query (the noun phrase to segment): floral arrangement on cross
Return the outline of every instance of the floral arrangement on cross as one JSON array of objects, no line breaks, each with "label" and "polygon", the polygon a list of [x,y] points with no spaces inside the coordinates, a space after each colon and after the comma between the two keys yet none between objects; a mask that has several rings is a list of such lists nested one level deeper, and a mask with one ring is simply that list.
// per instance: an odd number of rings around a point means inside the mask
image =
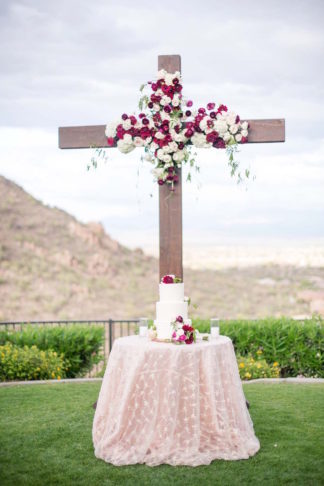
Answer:
[{"label": "floral arrangement on cross", "polygon": [[[234,157],[238,143],[244,143],[248,141],[248,122],[242,122],[237,114],[230,112],[226,106],[221,104],[216,107],[215,103],[209,102],[206,108],[192,109],[193,102],[184,98],[182,92],[183,88],[180,72],[170,73],[160,69],[157,74],[157,79],[142,85],[140,89],[142,95],[139,102],[139,108],[141,112],[138,116],[123,114],[120,120],[107,124],[105,132],[109,147],[117,144],[117,148],[123,153],[128,153],[137,147],[144,147],[145,154],[144,159],[154,164],[153,175],[159,185],[168,184],[172,191],[179,178],[177,172],[184,164],[188,164],[198,172],[200,170],[195,158],[196,154],[191,154],[192,147],[226,149],[232,176],[237,176],[238,183],[243,180],[238,163]],[[249,178],[249,169],[244,172],[245,177]],[[189,172],[187,179],[191,180],[191,173]],[[146,89],[151,90],[147,95]]]}]

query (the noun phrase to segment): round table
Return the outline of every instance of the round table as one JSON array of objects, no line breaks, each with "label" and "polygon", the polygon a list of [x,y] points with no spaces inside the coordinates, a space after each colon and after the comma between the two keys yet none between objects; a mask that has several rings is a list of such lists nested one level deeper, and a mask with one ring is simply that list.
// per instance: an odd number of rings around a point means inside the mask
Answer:
[{"label": "round table", "polygon": [[209,342],[203,341],[189,345],[177,345],[170,343],[160,343],[136,336],[129,336],[117,339],[114,343],[103,380],[95,414],[92,433],[96,457],[116,465],[126,465],[142,463],[152,466],[161,464],[197,466],[210,464],[214,459],[236,460],[249,458],[259,450],[260,444],[254,433],[253,426],[246,404],[232,342],[228,337],[222,336]]}]

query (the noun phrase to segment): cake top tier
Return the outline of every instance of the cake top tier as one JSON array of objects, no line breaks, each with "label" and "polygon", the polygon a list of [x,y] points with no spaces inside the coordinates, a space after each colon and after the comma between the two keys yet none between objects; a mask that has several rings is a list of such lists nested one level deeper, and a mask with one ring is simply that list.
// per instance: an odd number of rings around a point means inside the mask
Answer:
[{"label": "cake top tier", "polygon": [[163,302],[183,302],[184,300],[184,284],[182,283],[172,283],[168,284],[160,283],[159,286],[160,301]]}]

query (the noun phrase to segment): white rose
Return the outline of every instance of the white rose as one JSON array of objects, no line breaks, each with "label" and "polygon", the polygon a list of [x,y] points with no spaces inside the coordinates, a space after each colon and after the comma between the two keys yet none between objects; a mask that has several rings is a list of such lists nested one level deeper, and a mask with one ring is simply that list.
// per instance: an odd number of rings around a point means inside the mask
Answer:
[{"label": "white rose", "polygon": [[116,131],[117,125],[120,123],[116,122],[111,122],[107,124],[105,131],[105,135],[109,138],[114,138],[116,135]]},{"label": "white rose", "polygon": [[248,135],[248,131],[247,130],[243,130],[242,129],[241,134],[243,137],[247,137]]},{"label": "white rose", "polygon": [[151,150],[154,151],[158,149],[159,147],[159,145],[154,142],[152,142],[151,145]]},{"label": "white rose", "polygon": [[195,147],[200,148],[206,148],[211,147],[212,144],[211,144],[206,141],[206,137],[205,134],[195,132],[193,136],[191,137],[191,141]]},{"label": "white rose", "polygon": [[159,139],[163,139],[164,138],[164,134],[162,132],[158,131],[155,135],[155,138]]},{"label": "white rose", "polygon": [[164,170],[163,168],[156,168],[151,171],[154,176],[158,179],[164,178],[165,177]]},{"label": "white rose", "polygon": [[176,142],[174,141],[173,141],[169,143],[170,150],[173,152],[176,152],[178,150],[178,146]]},{"label": "white rose", "polygon": [[170,121],[170,115],[164,111],[162,111],[161,114],[161,118],[162,120],[166,120]]},{"label": "white rose", "polygon": [[161,70],[159,70],[157,74],[157,79],[164,79],[166,74],[167,74],[165,70],[163,69]]},{"label": "white rose", "polygon": [[147,137],[143,142],[145,146],[149,145],[151,143],[152,137]]},{"label": "white rose", "polygon": [[232,138],[231,134],[227,131],[227,133],[226,131],[222,137],[225,142],[227,142]]},{"label": "white rose", "polygon": [[173,80],[174,76],[173,74],[167,73],[165,76],[165,83],[170,86],[171,85],[173,84]]},{"label": "white rose", "polygon": [[127,130],[131,128],[131,123],[130,119],[127,119],[123,121],[122,125],[125,130]]},{"label": "white rose", "polygon": [[165,153],[164,152],[162,149],[159,149],[157,152],[157,157],[161,160],[165,159],[164,158]]},{"label": "white rose", "polygon": [[180,104],[180,100],[179,95],[174,95],[172,102],[172,104],[174,107],[178,107]]},{"label": "white rose", "polygon": [[133,143],[132,136],[129,134],[125,134],[123,138],[123,141],[128,144],[131,143]]},{"label": "white rose", "polygon": [[247,130],[248,128],[248,123],[249,122],[245,121],[241,123],[241,126],[243,130]]},{"label": "white rose", "polygon": [[135,149],[135,147],[133,143],[128,143],[123,140],[125,139],[120,139],[122,140],[118,140],[117,144],[117,148],[121,151],[119,152],[125,153],[125,154],[130,152]]},{"label": "white rose", "polygon": [[199,126],[201,130],[206,131],[206,130],[208,127],[207,123],[209,118],[207,116],[205,117],[200,121]]},{"label": "white rose", "polygon": [[160,111],[161,108],[159,104],[155,103],[153,105],[153,110],[156,112]]},{"label": "white rose", "polygon": [[221,137],[227,130],[227,124],[225,120],[223,120],[219,119],[218,121],[217,119],[214,125],[215,129],[220,135]]},{"label": "white rose", "polygon": [[230,125],[234,125],[236,120],[237,115],[233,112],[228,112],[226,118],[227,123]]},{"label": "white rose", "polygon": [[165,156],[164,154],[163,161],[167,163],[171,162],[171,160],[172,160],[170,155],[168,154],[166,154]]},{"label": "white rose", "polygon": [[164,105],[168,105],[171,101],[171,98],[169,96],[165,95],[163,95],[162,100],[161,98],[160,104],[164,106]]},{"label": "white rose", "polygon": [[163,93],[162,89],[158,89],[156,92],[156,95],[159,96],[163,96],[164,93]]},{"label": "white rose", "polygon": [[232,124],[234,125],[231,125],[229,130],[231,134],[232,133],[234,136],[238,131],[238,125],[236,124]]},{"label": "white rose", "polygon": [[183,150],[179,150],[173,154],[173,160],[177,162],[182,162],[184,160],[185,156],[185,154]]},{"label": "white rose", "polygon": [[242,135],[239,133],[235,135],[235,140],[238,142],[240,142],[242,138]]},{"label": "white rose", "polygon": [[175,136],[174,134],[173,139],[177,142],[183,142],[187,139],[186,138],[183,133],[175,133]]},{"label": "white rose", "polygon": [[134,144],[136,147],[140,147],[144,145],[144,143],[143,139],[139,137],[135,137],[134,140]]}]

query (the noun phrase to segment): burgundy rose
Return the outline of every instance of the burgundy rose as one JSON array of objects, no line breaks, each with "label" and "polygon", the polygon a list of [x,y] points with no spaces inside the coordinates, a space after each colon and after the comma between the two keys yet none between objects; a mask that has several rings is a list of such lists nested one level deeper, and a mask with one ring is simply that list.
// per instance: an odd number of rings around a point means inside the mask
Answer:
[{"label": "burgundy rose", "polygon": [[185,143],[181,142],[178,144],[178,148],[181,150],[184,148],[184,144]]},{"label": "burgundy rose", "polygon": [[214,109],[215,107],[215,103],[208,103],[207,106],[207,108],[209,111]]},{"label": "burgundy rose", "polygon": [[192,114],[190,110],[187,110],[185,113],[187,117],[190,117],[191,115]]},{"label": "burgundy rose", "polygon": [[186,107],[190,107],[193,106],[193,102],[190,100],[188,100],[186,105],[188,106]]},{"label": "burgundy rose", "polygon": [[192,137],[194,133],[195,132],[191,129],[187,129],[185,133],[185,136],[188,138]]},{"label": "burgundy rose", "polygon": [[240,122],[240,118],[239,115],[237,115],[235,121],[236,125],[237,124]]},{"label": "burgundy rose", "polygon": [[211,119],[212,117],[213,119],[216,118],[216,114],[213,110],[212,113],[211,111],[209,115]]},{"label": "burgundy rose", "polygon": [[127,114],[123,114],[121,118],[124,120],[127,120],[128,119],[128,115]]},{"label": "burgundy rose", "polygon": [[[171,275],[167,275],[162,278],[162,283],[166,284],[170,284],[174,282],[173,277],[169,276]],[[160,184],[160,181],[159,182]]]},{"label": "burgundy rose", "polygon": [[176,183],[180,180],[179,179],[178,175],[174,175],[173,182]]},{"label": "burgundy rose", "polygon": [[224,111],[226,111],[227,113],[228,109],[227,106],[226,106],[222,104],[221,104],[218,109],[219,112]]},{"label": "burgundy rose", "polygon": [[164,183],[165,182],[161,179],[159,179],[158,182],[159,185],[163,185]]},{"label": "burgundy rose", "polygon": [[108,146],[112,147],[114,144],[114,138],[110,137],[108,137],[107,140]]},{"label": "burgundy rose", "polygon": [[205,114],[206,110],[203,108],[199,108],[198,111],[198,113],[203,114]]},{"label": "burgundy rose", "polygon": [[248,137],[243,137],[242,135],[241,143],[244,144],[242,143],[247,143],[248,141]]},{"label": "burgundy rose", "polygon": [[147,118],[143,118],[142,120],[142,124],[144,125],[148,125],[149,124],[149,120]]},{"label": "burgundy rose", "polygon": [[174,78],[173,80],[173,84],[176,84],[174,85],[179,84],[179,79],[178,78]]},{"label": "burgundy rose", "polygon": [[179,315],[178,317],[177,315],[176,322],[183,323],[183,317]]},{"label": "burgundy rose", "polygon": [[158,87],[156,83],[152,83],[151,87],[153,91],[157,91]]},{"label": "burgundy rose", "polygon": [[153,101],[149,102],[147,106],[148,106],[149,109],[152,109],[153,107],[153,102],[151,102]]},{"label": "burgundy rose", "polygon": [[164,110],[166,113],[170,113],[171,112],[171,108],[170,105],[166,105],[165,107],[164,105]]}]

